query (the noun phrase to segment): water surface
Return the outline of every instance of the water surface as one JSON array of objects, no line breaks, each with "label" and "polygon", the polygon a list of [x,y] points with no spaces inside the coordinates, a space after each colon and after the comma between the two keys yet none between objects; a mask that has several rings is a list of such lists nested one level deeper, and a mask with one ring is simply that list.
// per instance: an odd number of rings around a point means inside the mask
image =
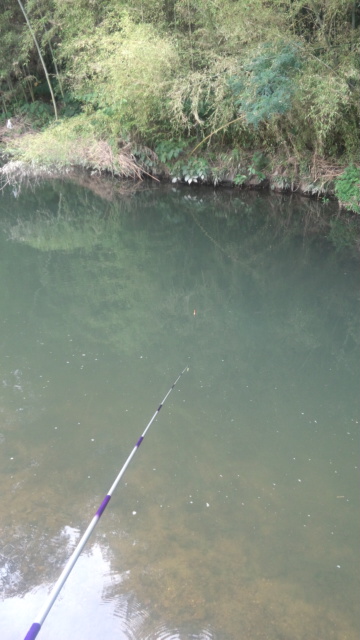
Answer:
[{"label": "water surface", "polygon": [[0,632],[2,640],[22,639],[78,540],[154,411],[183,367],[189,366],[154,423],[38,636],[46,640],[61,636],[81,640],[103,637],[124,640],[239,640],[357,639],[359,626],[359,420],[358,261],[345,250],[337,252],[319,233],[321,204],[289,197],[203,190],[144,187],[132,193],[101,197],[85,187],[59,181],[18,193],[4,191],[0,199],[0,577],[1,581]]}]

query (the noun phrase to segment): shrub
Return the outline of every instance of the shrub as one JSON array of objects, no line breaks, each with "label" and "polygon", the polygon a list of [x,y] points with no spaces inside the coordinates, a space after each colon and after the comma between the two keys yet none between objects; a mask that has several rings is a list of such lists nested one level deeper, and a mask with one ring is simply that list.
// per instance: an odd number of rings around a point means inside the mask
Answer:
[{"label": "shrub", "polygon": [[[312,132],[313,148],[316,152],[326,155],[341,155],[344,151],[344,137],[346,125],[352,122],[352,112],[354,107],[352,94],[345,77],[340,78],[331,72],[319,73],[319,68],[312,68],[309,64],[308,73],[302,75],[299,90],[299,115],[306,128]],[[352,130],[352,135],[356,138],[356,123]]]},{"label": "shrub", "polygon": [[165,164],[177,159],[184,149],[186,144],[183,140],[169,140],[162,141],[155,147],[155,151],[160,161]]},{"label": "shrub", "polygon": [[178,56],[171,38],[159,35],[150,24],[135,24],[125,12],[115,31],[110,30],[105,22],[98,26],[95,34],[89,37],[85,43],[83,39],[74,40],[63,53],[67,55],[72,89],[75,97],[88,105],[90,109],[100,109],[118,124],[119,133],[125,130],[129,131],[133,129],[150,139],[154,134],[155,125],[161,121],[163,130],[167,118],[166,99],[168,84],[176,65]]},{"label": "shrub", "polygon": [[210,175],[210,168],[208,163],[205,158],[193,158],[188,159],[185,163],[180,161],[177,162],[174,168],[174,174],[173,183],[180,179],[184,180],[188,184],[200,182],[204,182],[208,180]]},{"label": "shrub", "polygon": [[335,193],[341,205],[348,210],[353,211],[360,214],[360,169],[354,165],[349,165],[341,175],[336,179],[335,186]]},{"label": "shrub", "polygon": [[248,63],[244,65],[240,73],[229,78],[229,86],[235,98],[235,105],[239,113],[243,113],[248,123],[256,127],[262,122],[268,121],[275,115],[285,114],[291,107],[292,99],[295,89],[294,77],[301,66],[301,61],[299,49],[295,44],[282,44],[274,45],[267,43],[261,47],[260,52],[252,56]]},{"label": "shrub", "polygon": [[66,167],[77,166],[111,172],[124,177],[141,177],[141,171],[128,148],[118,148],[116,141],[111,144],[111,121],[101,113],[91,116],[83,114],[54,124],[43,132],[28,134],[12,141],[12,154],[15,159],[37,166],[56,168],[60,169]]}]

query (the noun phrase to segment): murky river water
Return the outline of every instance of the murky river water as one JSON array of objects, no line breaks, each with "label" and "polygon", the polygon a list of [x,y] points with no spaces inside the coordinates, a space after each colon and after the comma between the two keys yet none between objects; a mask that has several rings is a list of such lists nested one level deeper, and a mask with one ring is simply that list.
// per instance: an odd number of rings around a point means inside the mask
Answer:
[{"label": "murky river water", "polygon": [[74,547],[154,411],[181,370],[189,366],[151,428],[43,626],[38,638],[145,640],[357,640],[359,636],[359,418],[358,263],[345,252],[338,252],[312,231],[319,226],[318,210],[325,205],[282,197],[165,187],[102,199],[86,188],[55,181],[34,191],[4,192],[0,199],[0,580],[0,638],[4,640],[22,639]]}]

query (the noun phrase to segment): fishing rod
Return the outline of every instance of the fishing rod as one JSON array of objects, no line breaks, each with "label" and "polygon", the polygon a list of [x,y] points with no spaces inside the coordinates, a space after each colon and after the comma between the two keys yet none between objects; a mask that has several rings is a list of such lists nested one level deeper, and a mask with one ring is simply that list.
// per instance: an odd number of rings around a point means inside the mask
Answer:
[{"label": "fishing rod", "polygon": [[51,591],[46,602],[29,629],[24,640],[34,640],[37,636],[48,614],[82,551],[91,534],[108,504],[116,488],[124,473],[142,442],[151,425],[159,413],[166,400],[185,371],[189,371],[189,367],[185,367],[176,379],[168,391],[143,432],[118,474],[107,494],[104,498],[82,537],[74,550],[57,581]]}]

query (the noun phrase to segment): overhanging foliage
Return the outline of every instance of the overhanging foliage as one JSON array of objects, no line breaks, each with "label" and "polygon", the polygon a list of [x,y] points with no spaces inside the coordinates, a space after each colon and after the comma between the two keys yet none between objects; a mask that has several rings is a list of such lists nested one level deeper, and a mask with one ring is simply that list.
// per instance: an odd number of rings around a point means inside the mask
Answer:
[{"label": "overhanging foliage", "polygon": [[[135,139],[153,147],[167,139],[203,138],[240,147],[260,147],[273,151],[281,147],[290,155],[309,153],[351,161],[356,156],[360,117],[359,46],[360,7],[351,0],[273,0],[270,4],[259,0],[148,0],[105,0],[100,3],[87,0],[28,0],[23,3],[50,76],[62,117],[68,117],[82,110],[87,119],[98,113],[107,118],[106,132],[97,130],[97,136],[110,136],[112,146],[119,140]],[[3,118],[22,112],[30,114],[28,105],[49,101],[39,56],[17,3],[10,4],[0,0],[0,96]]]}]

